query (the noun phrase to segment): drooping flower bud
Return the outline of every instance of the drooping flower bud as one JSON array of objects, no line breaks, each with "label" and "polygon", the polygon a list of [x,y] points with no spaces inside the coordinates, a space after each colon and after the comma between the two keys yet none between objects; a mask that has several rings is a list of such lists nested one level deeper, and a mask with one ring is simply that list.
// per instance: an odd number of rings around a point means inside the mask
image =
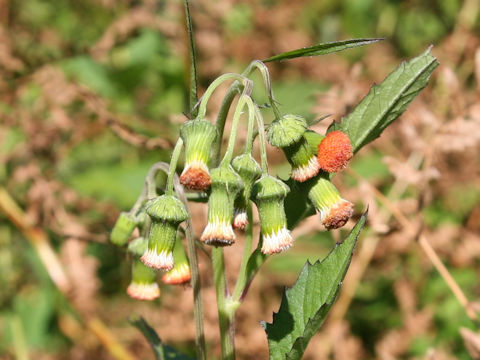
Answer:
[{"label": "drooping flower bud", "polygon": [[288,114],[279,119],[275,120],[270,126],[267,134],[269,143],[273,146],[281,147],[288,161],[292,167],[291,178],[297,181],[303,182],[313,177],[318,173],[320,169],[315,153],[311,149],[304,135],[307,128],[307,122],[302,116]]},{"label": "drooping flower bud", "polygon": [[170,195],[163,195],[149,201],[146,210],[152,221],[148,238],[148,248],[140,259],[148,266],[156,269],[169,270],[174,266],[173,250],[176,238],[178,227],[180,223],[188,218],[188,214],[183,203],[175,197]]},{"label": "drooping flower bud", "polygon": [[329,179],[319,175],[314,181],[308,192],[308,196],[310,200],[319,213],[323,225],[329,230],[339,228],[345,225],[348,220],[353,214],[353,204],[350,202],[342,198],[339,192]]},{"label": "drooping flower bud", "polygon": [[211,180],[208,165],[212,144],[217,135],[216,127],[208,121],[201,119],[194,119],[186,122],[180,129],[180,135],[185,145],[185,167],[180,177],[180,181],[186,188],[194,190],[207,190],[211,183]]},{"label": "drooping flower bud", "polygon": [[121,212],[110,234],[110,241],[114,244],[118,246],[122,246],[126,244],[129,238],[137,225],[137,222],[134,216],[126,212]]},{"label": "drooping flower bud", "polygon": [[338,172],[344,169],[353,155],[353,149],[349,137],[341,131],[338,130],[328,133],[318,146],[318,150],[317,157],[319,165],[325,172]]},{"label": "drooping flower bud", "polygon": [[243,230],[248,223],[247,210],[248,202],[250,198],[250,194],[253,183],[258,179],[261,174],[261,169],[257,161],[253,158],[251,154],[243,154],[236,157],[232,160],[232,167],[240,176],[244,184],[244,190],[236,197],[234,205],[234,213],[233,228]]},{"label": "drooping flower bud", "polygon": [[174,262],[175,264],[173,268],[162,276],[162,281],[167,284],[174,285],[185,284],[190,282],[191,277],[191,273],[189,264],[180,236],[178,236],[175,243],[174,252]]},{"label": "drooping flower bud", "polygon": [[201,236],[200,240],[210,245],[219,246],[227,246],[233,244],[236,238],[232,226],[234,211],[234,200],[243,188],[243,183],[240,177],[230,166],[226,167],[222,167],[211,170],[211,177],[212,181],[211,188],[211,193],[209,199],[208,218],[208,222]]},{"label": "drooping flower bud", "polygon": [[259,214],[262,238],[263,242],[261,251],[265,254],[269,254],[278,253],[286,250],[293,245],[293,239],[287,227],[287,221],[284,206],[284,199],[290,190],[288,186],[280,180],[268,175],[264,175],[253,184],[251,197],[257,206]]},{"label": "drooping flower bud", "polygon": [[160,296],[160,289],[156,281],[157,275],[155,270],[145,265],[135,256],[132,263],[132,279],[127,289],[127,294],[131,297],[140,300],[152,300]]}]

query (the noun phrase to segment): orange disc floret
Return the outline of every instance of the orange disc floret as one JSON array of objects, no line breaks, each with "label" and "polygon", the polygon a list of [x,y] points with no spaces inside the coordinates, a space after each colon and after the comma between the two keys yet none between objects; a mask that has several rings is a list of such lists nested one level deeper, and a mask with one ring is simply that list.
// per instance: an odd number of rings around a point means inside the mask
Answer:
[{"label": "orange disc floret", "polygon": [[182,185],[191,190],[205,190],[209,188],[211,184],[211,180],[210,175],[204,168],[191,166],[182,173],[180,177],[180,181]]},{"label": "orange disc floret", "polygon": [[337,130],[329,133],[318,146],[318,150],[317,157],[320,168],[327,172],[338,172],[344,169],[353,155],[353,149],[348,136],[341,131]]}]

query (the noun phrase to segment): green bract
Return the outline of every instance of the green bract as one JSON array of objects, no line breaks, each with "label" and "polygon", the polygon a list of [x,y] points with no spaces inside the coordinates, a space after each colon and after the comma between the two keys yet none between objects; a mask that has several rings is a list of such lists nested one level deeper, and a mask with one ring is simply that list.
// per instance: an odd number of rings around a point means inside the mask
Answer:
[{"label": "green bract", "polygon": [[158,285],[156,281],[157,275],[155,270],[151,268],[146,266],[135,256],[132,263],[132,279],[130,284],[127,289],[128,295],[136,299],[141,300],[152,300],[160,296],[160,290]]},{"label": "green bract", "polygon": [[314,179],[308,193],[308,197],[314,206],[318,211],[323,225],[328,229],[335,229],[343,226],[353,214],[353,204],[346,200],[342,199],[338,190],[331,182],[328,178],[328,175],[323,174]]},{"label": "green bract", "polygon": [[180,178],[180,182],[189,189],[198,190],[206,190],[210,185],[211,181],[208,166],[212,145],[217,135],[217,131],[214,125],[203,119],[188,120],[180,129],[180,135],[185,145],[185,166]]},{"label": "green bract", "polygon": [[246,212],[251,190],[253,183],[261,174],[261,170],[260,166],[251,154],[243,154],[236,157],[232,160],[232,167],[240,176],[244,184],[244,189],[236,198],[234,206],[234,214],[233,227],[236,229],[244,229],[248,222],[247,212]]},{"label": "green bract", "polygon": [[230,245],[235,242],[236,237],[233,231],[232,224],[234,212],[234,203],[235,199],[244,186],[240,177],[229,165],[211,170],[212,185],[208,205],[208,222],[201,236],[201,240],[207,244],[217,246],[223,246]]},{"label": "green bract", "polygon": [[120,246],[126,244],[129,238],[137,225],[136,219],[130,214],[126,212],[121,212],[111,232],[110,237],[110,241],[114,244]]},{"label": "green bract", "polygon": [[147,205],[146,213],[150,216],[152,221],[148,238],[148,248],[140,259],[148,266],[156,269],[169,270],[174,266],[173,251],[178,227],[180,223],[188,218],[188,213],[183,203],[175,197],[170,195],[162,195],[150,201]]},{"label": "green bract", "polygon": [[270,175],[264,175],[254,183],[251,196],[257,206],[259,214],[261,231],[263,242],[261,251],[265,254],[271,254],[281,252],[287,249],[293,245],[293,240],[287,227],[287,221],[284,206],[284,199],[290,190],[288,186],[280,180]]},{"label": "green bract", "polygon": [[296,115],[288,114],[283,116],[279,119],[274,120],[269,126],[267,134],[268,142],[273,146],[284,148],[283,147],[289,146],[299,141],[301,137],[307,128],[307,122],[303,117]]}]

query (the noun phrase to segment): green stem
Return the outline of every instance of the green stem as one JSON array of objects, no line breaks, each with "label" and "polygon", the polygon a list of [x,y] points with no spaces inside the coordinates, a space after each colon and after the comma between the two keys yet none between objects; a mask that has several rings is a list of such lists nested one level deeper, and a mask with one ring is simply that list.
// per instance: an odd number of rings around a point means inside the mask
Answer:
[{"label": "green stem", "polygon": [[224,130],[225,125],[229,110],[234,99],[236,95],[240,92],[242,85],[236,80],[230,87],[222,102],[222,104],[218,113],[216,121],[216,126],[218,134],[213,144],[212,163],[213,167],[217,166],[219,162],[221,146]]},{"label": "green stem", "polygon": [[247,103],[249,111],[248,117],[247,138],[247,139],[245,147],[245,153],[247,154],[252,153],[253,149],[253,143],[256,135],[254,131],[255,120],[256,118],[255,111],[254,107],[249,104],[253,102],[251,100],[250,98],[250,102]]},{"label": "green stem", "polygon": [[225,81],[230,80],[236,80],[241,81],[243,84],[251,81],[239,74],[231,73],[227,73],[220,76],[211,83],[207,89],[202,97],[199,107],[198,112],[198,118],[205,118],[207,104],[211,96],[215,90],[219,85]]},{"label": "green stem", "polygon": [[259,70],[262,76],[267,93],[269,100],[271,106],[273,111],[276,118],[280,118],[281,114],[278,108],[276,101],[274,97],[270,79],[270,75],[267,67],[262,61],[258,60],[253,60],[249,65],[242,75],[249,76],[255,69]]},{"label": "green stem", "polygon": [[185,8],[185,13],[189,44],[190,52],[190,81],[189,88],[190,86],[189,95],[189,109],[192,113],[192,117],[195,118],[197,110],[194,107],[198,100],[197,93],[197,77],[196,58],[196,54],[194,38],[194,33],[193,26],[190,14],[189,4],[188,0],[184,0]]},{"label": "green stem", "polygon": [[236,108],[234,113],[230,135],[226,153],[225,154],[220,166],[229,164],[231,161],[233,156],[234,146],[236,141],[237,135],[238,130],[239,120],[242,114],[242,111],[247,102],[247,98],[251,100],[247,95],[242,95],[239,100]]},{"label": "green stem", "polygon": [[241,301],[245,288],[247,284],[247,266],[249,258],[251,254],[252,249],[253,233],[253,228],[252,224],[253,220],[252,213],[252,205],[250,201],[248,201],[247,210],[247,216],[249,221],[246,227],[245,232],[245,238],[243,254],[242,261],[239,272],[239,276],[236,283],[232,298],[234,302]]},{"label": "green stem", "polygon": [[169,195],[173,195],[173,181],[175,174],[177,163],[183,146],[183,142],[182,138],[179,137],[173,151],[171,156],[170,165],[168,173],[167,184],[166,194]]},{"label": "green stem", "polygon": [[228,290],[226,280],[225,271],[224,254],[222,248],[214,247],[212,250],[212,262],[214,274],[219,322],[222,353],[222,360],[231,360],[235,359],[233,328],[233,317],[234,311],[231,311],[228,306]]},{"label": "green stem", "polygon": [[267,155],[266,146],[265,131],[264,126],[263,117],[258,107],[252,102],[252,106],[254,107],[257,121],[258,132],[260,144],[261,163],[262,171],[263,175],[266,175],[268,172],[268,168]]}]

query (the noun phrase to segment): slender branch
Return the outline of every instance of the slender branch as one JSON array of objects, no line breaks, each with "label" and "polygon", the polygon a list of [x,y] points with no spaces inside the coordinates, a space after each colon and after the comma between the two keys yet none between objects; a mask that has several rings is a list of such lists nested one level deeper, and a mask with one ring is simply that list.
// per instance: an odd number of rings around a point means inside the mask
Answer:
[{"label": "slender branch", "polygon": [[194,32],[189,6],[189,0],[184,0],[185,8],[185,12],[187,28],[189,44],[190,52],[190,65],[189,104],[189,111],[191,111],[194,118],[197,114],[197,109],[194,107],[198,100],[197,93],[197,78],[196,57],[196,53],[194,37]]},{"label": "slender branch", "polygon": [[261,163],[263,175],[268,173],[267,153],[266,146],[265,131],[264,126],[263,117],[258,107],[252,102],[252,106],[254,107],[257,121],[258,132],[260,144]]},{"label": "slender branch", "polygon": [[221,166],[229,164],[231,162],[233,154],[235,142],[236,142],[239,120],[242,114],[243,109],[247,102],[247,99],[251,99],[248,96],[242,95],[236,107],[233,118],[232,123],[232,127],[230,131],[230,135],[227,150],[221,163]]},{"label": "slender branch", "polygon": [[220,330],[220,336],[222,352],[222,360],[231,360],[235,359],[233,328],[233,316],[234,312],[229,309],[227,303],[227,299],[229,298],[228,289],[226,282],[225,266],[223,248],[214,247],[212,250],[212,262],[214,274],[219,322]]},{"label": "slender branch", "polygon": [[173,185],[176,168],[178,161],[183,145],[183,141],[181,137],[179,137],[172,153],[168,175],[167,181],[166,194],[171,195],[173,195],[173,189],[174,191]]}]

